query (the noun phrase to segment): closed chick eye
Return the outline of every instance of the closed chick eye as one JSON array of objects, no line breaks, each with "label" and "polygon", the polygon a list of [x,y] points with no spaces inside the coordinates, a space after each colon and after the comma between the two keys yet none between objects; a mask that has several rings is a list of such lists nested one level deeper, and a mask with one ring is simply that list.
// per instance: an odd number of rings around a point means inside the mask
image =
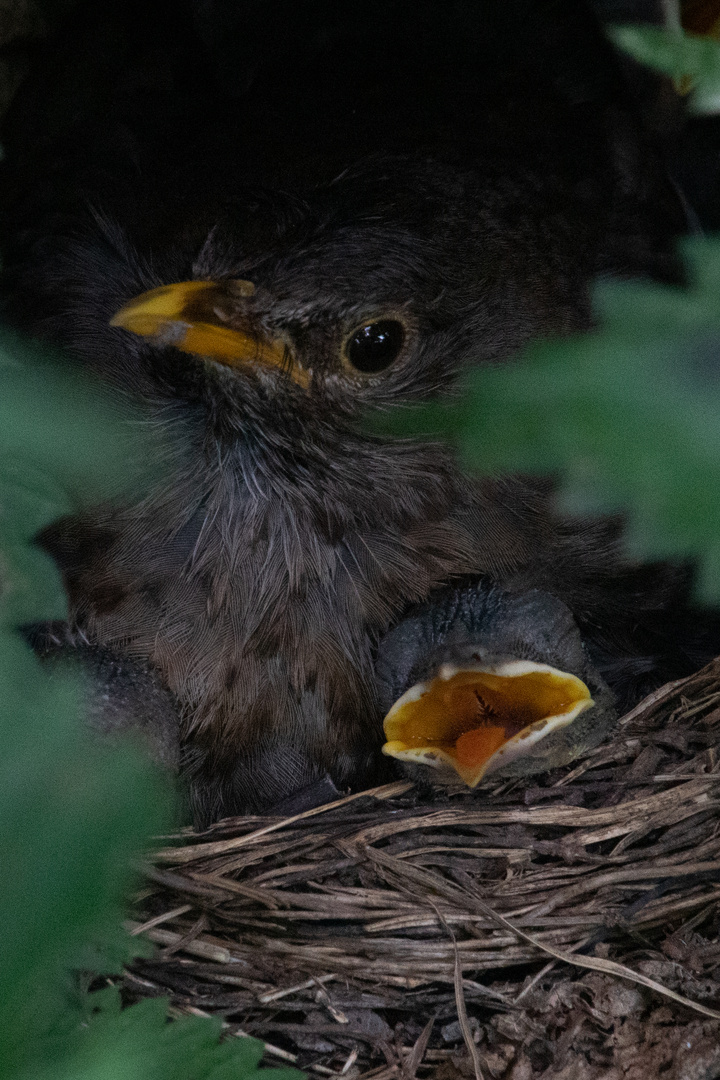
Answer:
[{"label": "closed chick eye", "polygon": [[366,323],[354,330],[345,341],[343,348],[344,358],[352,369],[363,374],[374,374],[386,370],[398,357],[402,351],[406,336],[405,328],[401,322],[396,319],[388,318]]}]

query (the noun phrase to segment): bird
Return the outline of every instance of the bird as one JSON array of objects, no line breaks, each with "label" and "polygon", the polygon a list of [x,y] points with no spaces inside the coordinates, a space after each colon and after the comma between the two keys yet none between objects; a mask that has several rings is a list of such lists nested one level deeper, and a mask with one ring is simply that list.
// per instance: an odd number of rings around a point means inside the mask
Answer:
[{"label": "bird", "polygon": [[556,597],[540,589],[506,591],[487,579],[446,588],[408,614],[380,640],[376,662],[376,679],[386,741],[382,752],[400,762],[402,767],[422,788],[427,786],[429,768],[434,782],[443,788],[476,788],[487,775],[522,776],[557,769],[598,744],[612,729],[617,718],[616,697],[596,667],[570,609]]},{"label": "bird", "polygon": [[[18,93],[4,128],[3,317],[24,332],[65,349],[121,396],[139,402],[171,441],[171,469],[157,467],[157,484],[137,502],[85,506],[46,529],[39,540],[62,570],[70,606],[68,627],[32,631],[39,651],[79,662],[116,698],[131,680],[130,727],[138,720],[144,697],[162,700],[163,732],[173,715],[195,824],[266,810],[315,785],[353,788],[392,777],[397,761],[382,723],[388,684],[406,693],[386,672],[398,631],[419,664],[409,627],[451,611],[455,646],[467,660],[467,611],[498,611],[522,630],[524,659],[573,678],[586,745],[607,730],[611,689],[620,703],[696,665],[706,643],[692,630],[691,575],[683,565],[637,566],[624,557],[619,520],[570,521],[555,509],[552,481],[541,478],[468,476],[444,445],[370,432],[364,417],[449,393],[469,364],[506,362],[531,339],[586,330],[592,326],[591,284],[599,274],[681,280],[673,242],[686,226],[685,208],[635,113],[613,54],[589,5],[568,0],[508,0],[504,3],[307,2],[140,4],[118,0],[102,11],[81,4],[68,37],[49,43],[37,75]],[[572,646],[553,663],[550,628],[561,625]],[[472,649],[497,660],[487,634]],[[525,764],[548,765],[535,750]],[[508,638],[495,618],[495,643]]]}]

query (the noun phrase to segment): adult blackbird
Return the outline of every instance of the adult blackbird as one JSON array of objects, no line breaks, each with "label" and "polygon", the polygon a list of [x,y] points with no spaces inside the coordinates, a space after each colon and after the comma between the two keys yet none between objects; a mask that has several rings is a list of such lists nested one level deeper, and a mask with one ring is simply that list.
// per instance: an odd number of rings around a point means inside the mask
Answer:
[{"label": "adult blackbird", "polygon": [[[517,650],[542,664],[559,597],[576,621],[596,665],[625,700],[695,665],[683,569],[634,566],[622,560],[617,522],[569,522],[555,515],[548,484],[515,478],[470,479],[440,445],[372,436],[361,421],[368,407],[388,409],[447,391],[467,364],[503,361],[531,337],[586,329],[591,323],[589,285],[598,274],[645,274],[676,281],[672,239],[686,225],[682,205],[635,119],[620,73],[589,7],[573,0],[287,2],[127,3],[82,6],[66,35],[49,44],[6,124],[4,308],[16,325],[62,345],[126,396],[140,399],[174,440],[172,475],[138,504],[89,508],[55,525],[42,539],[64,571],[73,617],[59,637],[101,679],[100,699],[127,700],[130,720],[142,719],[144,685],[166,697],[159,713],[178,717],[197,821],[268,806],[326,775],[340,788],[383,776],[381,704],[374,666],[378,641],[414,607],[451,582],[472,581],[481,608],[495,589],[505,598],[543,594],[536,627],[526,618]],[[576,641],[566,656],[568,670],[589,663]]]}]

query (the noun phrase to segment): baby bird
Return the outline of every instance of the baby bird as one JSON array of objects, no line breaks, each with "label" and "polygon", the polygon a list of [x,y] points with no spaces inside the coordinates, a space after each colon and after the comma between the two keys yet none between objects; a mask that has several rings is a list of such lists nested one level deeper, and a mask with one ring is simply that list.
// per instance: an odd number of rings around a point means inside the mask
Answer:
[{"label": "baby bird", "polygon": [[[597,274],[648,274],[674,281],[673,237],[685,227],[682,206],[636,124],[614,61],[588,6],[573,2],[374,3],[228,4],[117,4],[102,13],[83,8],[87,54],[123,43],[112,63],[89,63],[80,90],[55,57],[19,97],[7,125],[5,311],[18,327],[63,346],[122,394],[140,401],[173,441],[173,467],[141,502],[84,508],[46,531],[42,541],[63,570],[72,612],[63,646],[95,673],[117,656],[137,687],[160,684],[177,723],[197,823],[267,807],[327,776],[341,789],[388,776],[392,758],[382,755],[383,684],[375,674],[379,642],[413,609],[452,583],[472,582],[480,609],[490,588],[506,596],[549,595],[522,632],[544,641],[560,607],[579,636],[565,664],[606,700],[602,674],[627,697],[694,665],[679,644],[689,585],[682,569],[633,567],[623,561],[616,523],[565,521],[554,512],[549,484],[518,478],[471,478],[439,444],[373,435],[362,421],[369,408],[388,410],[448,392],[469,364],[503,362],[531,338],[586,329],[591,325],[589,286]],[[51,92],[58,96],[62,146],[40,117]],[[605,703],[587,716],[585,745],[604,730]],[[142,712],[143,691],[132,694],[131,720]],[[553,667],[535,641],[532,662]],[[581,633],[601,674],[586,660]]]}]

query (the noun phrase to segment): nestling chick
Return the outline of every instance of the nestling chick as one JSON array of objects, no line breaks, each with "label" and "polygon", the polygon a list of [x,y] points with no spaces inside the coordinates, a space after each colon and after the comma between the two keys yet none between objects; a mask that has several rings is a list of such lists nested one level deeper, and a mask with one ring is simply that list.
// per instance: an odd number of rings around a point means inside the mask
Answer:
[{"label": "nestling chick", "polygon": [[[21,153],[14,167],[19,226],[10,227],[5,307],[19,325],[64,345],[126,395],[139,397],[175,438],[174,476],[137,505],[92,508],[49,529],[43,541],[64,570],[75,627],[104,650],[151,665],[177,706],[197,821],[268,806],[326,774],[341,788],[384,776],[382,713],[374,669],[378,641],[412,607],[452,581],[482,578],[516,594],[539,588],[560,598],[621,680],[633,664],[632,689],[691,664],[677,648],[657,644],[685,602],[686,576],[670,568],[647,572],[624,565],[614,525],[566,523],[554,514],[548,485],[516,479],[470,479],[441,446],[372,436],[361,423],[368,407],[390,408],[452,390],[456,375],[471,363],[503,361],[533,336],[585,329],[591,324],[589,285],[599,272],[676,274],[671,242],[685,221],[674,191],[636,129],[612,58],[589,11],[582,4],[492,0],[453,6],[426,4],[340,5],[346,21],[306,5],[303,31],[279,57],[247,39],[221,38],[246,51],[242,80],[234,84],[218,44],[200,56],[157,123],[137,119],[132,101],[117,96],[105,131],[56,169],[67,180],[57,207],[44,188],[27,202]],[[232,12],[221,5],[189,5],[197,19],[214,10],[221,26]],[[22,98],[9,131],[23,131]]]},{"label": "nestling chick", "polygon": [[386,713],[384,753],[401,761],[407,773],[424,780],[430,765],[445,784],[456,785],[458,779],[473,789],[487,774],[526,775],[563,765],[602,740],[616,720],[615,698],[592,663],[571,612],[559,599],[537,589],[511,594],[485,581],[439,592],[385,636],[379,647],[376,674],[381,709]]}]

